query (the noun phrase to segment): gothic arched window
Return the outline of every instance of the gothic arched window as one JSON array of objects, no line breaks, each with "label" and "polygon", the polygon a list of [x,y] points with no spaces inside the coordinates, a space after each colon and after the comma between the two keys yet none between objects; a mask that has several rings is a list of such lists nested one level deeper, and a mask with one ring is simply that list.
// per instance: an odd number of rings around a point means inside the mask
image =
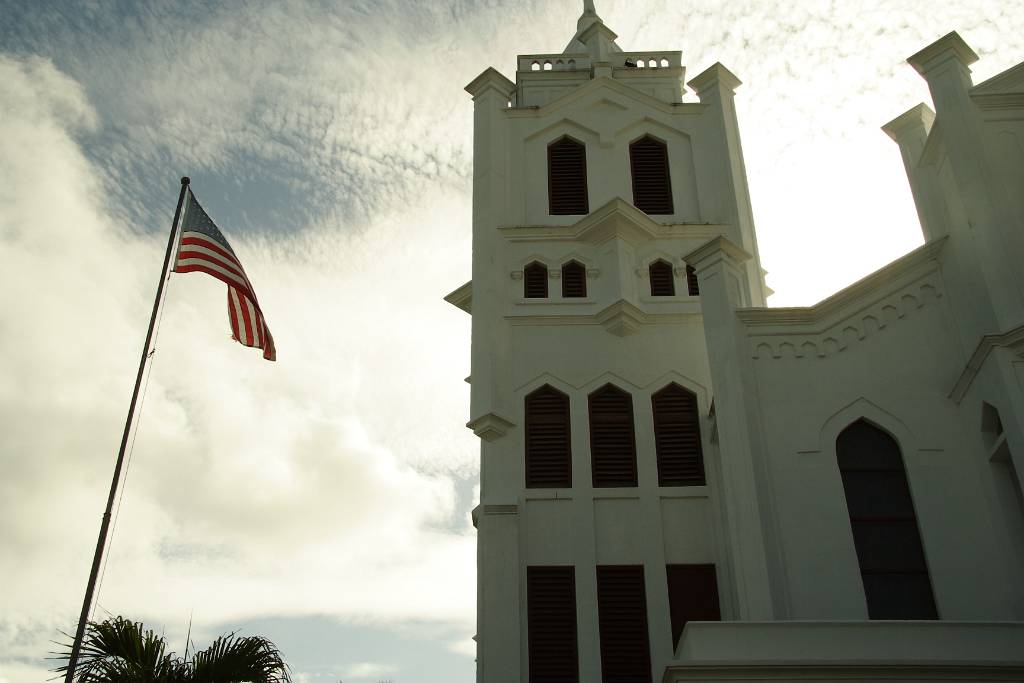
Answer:
[{"label": "gothic arched window", "polygon": [[525,397],[525,476],[527,488],[540,488],[571,487],[571,458],[569,397],[549,385],[545,385]]},{"label": "gothic arched window", "polygon": [[589,211],[587,180],[586,149],[584,144],[568,136],[564,136],[548,146],[548,172],[549,214],[554,215],[586,215]]},{"label": "gothic arched window", "polygon": [[696,395],[675,383],[671,383],[651,396],[654,425],[659,486],[696,486],[706,484],[699,423],[699,416]]},{"label": "gothic arched window", "polygon": [[524,268],[524,298],[548,298],[548,270],[546,266],[538,262],[533,262]]},{"label": "gothic arched window", "polygon": [[836,447],[839,466],[870,619],[937,619],[937,613],[913,503],[899,446],[891,436],[862,419],[848,426],[837,438]]},{"label": "gothic arched window", "polygon": [[632,399],[630,394],[611,384],[607,384],[588,396],[590,424],[590,438],[592,462],[592,478],[594,487],[637,487],[637,471]]},{"label": "gothic arched window", "polygon": [[649,136],[645,136],[629,145],[632,178],[633,202],[636,207],[648,214],[663,215],[674,213],[667,148],[665,143]]},{"label": "gothic arched window", "polygon": [[565,298],[575,298],[586,297],[586,268],[580,263],[574,260],[566,263],[561,267],[562,295]]},{"label": "gothic arched window", "polygon": [[670,263],[660,259],[653,262],[649,265],[650,290],[652,296],[675,296],[673,269]]}]

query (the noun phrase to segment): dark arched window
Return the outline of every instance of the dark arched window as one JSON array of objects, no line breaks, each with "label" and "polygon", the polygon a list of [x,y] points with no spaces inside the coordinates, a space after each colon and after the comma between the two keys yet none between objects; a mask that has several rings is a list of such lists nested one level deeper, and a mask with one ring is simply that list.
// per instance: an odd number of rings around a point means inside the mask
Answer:
[{"label": "dark arched window", "polygon": [[524,268],[524,298],[548,298],[548,271],[546,266],[537,262],[533,262]]},{"label": "dark arched window", "polygon": [[525,401],[525,469],[526,488],[540,488],[571,487],[571,457],[569,400],[568,396],[547,384],[526,396]]},{"label": "dark arched window", "polygon": [[937,613],[910,491],[899,446],[891,436],[862,419],[847,427],[837,438],[836,449],[870,619],[937,619]]},{"label": "dark arched window", "polygon": [[586,149],[584,144],[566,135],[548,146],[548,170],[549,214],[554,215],[586,215],[589,211],[587,182]]},{"label": "dark arched window", "polygon": [[607,384],[588,396],[590,424],[590,438],[592,462],[592,478],[594,487],[637,487],[637,473],[632,399],[630,394],[611,384]]},{"label": "dark arched window", "polygon": [[698,280],[694,266],[686,265],[686,277],[688,294],[691,296],[699,296],[699,289]]},{"label": "dark arched window", "polygon": [[667,149],[666,144],[648,135],[632,143],[629,148],[630,156],[634,205],[647,214],[662,215],[674,213]]},{"label": "dark arched window", "polygon": [[561,270],[562,288],[562,296],[566,298],[577,298],[586,296],[586,270],[584,266],[576,261],[570,261],[563,265]]},{"label": "dark arched window", "polygon": [[699,423],[699,416],[696,395],[677,384],[672,383],[651,396],[654,424],[659,486],[688,486],[705,485],[705,479]]},{"label": "dark arched window", "polygon": [[672,266],[667,262],[660,259],[649,264],[649,273],[651,292],[651,296],[674,296],[675,292],[673,270]]}]

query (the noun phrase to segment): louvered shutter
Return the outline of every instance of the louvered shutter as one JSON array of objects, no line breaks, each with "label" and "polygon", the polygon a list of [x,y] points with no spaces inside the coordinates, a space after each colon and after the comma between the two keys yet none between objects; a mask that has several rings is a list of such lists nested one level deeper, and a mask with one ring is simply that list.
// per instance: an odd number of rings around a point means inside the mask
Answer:
[{"label": "louvered shutter", "polygon": [[597,585],[601,666],[603,683],[651,683],[651,667],[643,566],[597,566]]},{"label": "louvered shutter", "polygon": [[529,683],[576,683],[578,679],[577,632],[574,566],[543,567],[531,566],[527,568],[527,605],[529,672]]},{"label": "louvered shutter", "polygon": [[912,499],[899,446],[891,436],[863,420],[859,420],[848,427],[839,435],[836,445],[838,461],[870,619],[938,619],[937,613]]},{"label": "louvered shutter", "polygon": [[696,486],[705,484],[705,474],[703,462],[697,401],[695,395],[673,382],[652,396],[652,408],[654,423],[659,486]]},{"label": "louvered shutter", "polygon": [[673,649],[677,648],[685,624],[689,621],[719,621],[721,618],[715,568],[714,564],[700,564],[696,565],[670,565],[666,566],[669,600],[669,606],[673,643]]},{"label": "louvered shutter", "polygon": [[649,276],[652,296],[674,296],[675,292],[673,272],[672,266],[661,259],[651,263],[649,267]]},{"label": "louvered shutter", "polygon": [[524,298],[548,298],[548,269],[542,264],[535,262],[524,268]]},{"label": "louvered shutter", "polygon": [[581,264],[575,261],[571,261],[562,266],[561,274],[562,278],[562,296],[565,298],[577,298],[586,296],[586,274],[585,267]]},{"label": "louvered shutter", "polygon": [[571,461],[569,397],[546,384],[525,398],[526,428],[525,432],[526,452],[525,458],[526,488],[538,488],[571,487]]},{"label": "louvered shutter", "polygon": [[667,150],[665,143],[646,136],[630,145],[630,155],[634,204],[638,208],[648,214],[665,215],[674,213]]},{"label": "louvered shutter", "polygon": [[587,181],[586,151],[585,145],[568,137],[564,137],[548,146],[548,166],[549,214],[554,215],[586,215],[589,211]]},{"label": "louvered shutter", "polygon": [[694,266],[686,265],[686,277],[688,293],[691,296],[699,296],[699,284]]},{"label": "louvered shutter", "polygon": [[637,487],[637,472],[632,403],[631,395],[609,383],[589,396],[590,438],[592,462],[592,479],[594,487]]}]

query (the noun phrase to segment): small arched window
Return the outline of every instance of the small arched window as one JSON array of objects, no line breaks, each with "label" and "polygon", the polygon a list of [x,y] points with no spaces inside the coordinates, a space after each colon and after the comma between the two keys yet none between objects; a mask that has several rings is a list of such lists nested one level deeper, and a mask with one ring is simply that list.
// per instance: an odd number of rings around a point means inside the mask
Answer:
[{"label": "small arched window", "polygon": [[548,146],[548,169],[549,213],[553,215],[586,215],[589,211],[587,182],[586,149],[584,144],[568,136],[564,136]]},{"label": "small arched window", "polygon": [[525,476],[527,488],[538,488],[571,487],[571,458],[569,397],[549,385],[545,385],[526,396],[525,401]]},{"label": "small arched window", "polygon": [[629,149],[632,175],[633,202],[636,207],[648,214],[657,215],[674,214],[670,177],[667,149],[666,143],[649,136],[645,136],[631,144]]},{"label": "small arched window", "polygon": [[686,276],[688,295],[693,296],[699,296],[699,284],[694,266],[686,265]]},{"label": "small arched window", "polygon": [[654,424],[659,486],[697,486],[706,484],[703,461],[697,400],[693,393],[674,382],[652,395],[652,408]]},{"label": "small arched window", "polygon": [[673,268],[669,263],[660,259],[653,262],[649,265],[649,275],[651,296],[674,296],[675,292]]},{"label": "small arched window", "polygon": [[524,268],[524,298],[548,298],[548,271],[546,266],[538,262],[533,262]]},{"label": "small arched window", "polygon": [[891,436],[861,418],[839,434],[836,444],[837,456],[870,619],[937,619],[937,613],[912,499],[899,446]]},{"label": "small arched window", "polygon": [[607,384],[588,396],[593,487],[637,487],[637,471],[632,399],[630,394],[611,384]]},{"label": "small arched window", "polygon": [[563,265],[561,270],[562,290],[562,296],[565,298],[577,298],[586,297],[586,269],[582,264],[574,260],[572,260]]}]

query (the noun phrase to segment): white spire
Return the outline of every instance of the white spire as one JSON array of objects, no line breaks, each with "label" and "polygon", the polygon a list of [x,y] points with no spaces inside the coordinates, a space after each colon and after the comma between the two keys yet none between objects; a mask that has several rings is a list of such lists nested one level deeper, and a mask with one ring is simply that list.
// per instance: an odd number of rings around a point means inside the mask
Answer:
[{"label": "white spire", "polygon": [[[563,52],[563,54],[576,53],[587,53],[592,51],[589,47],[580,40],[580,36],[594,24],[604,24],[596,11],[594,0],[583,0],[583,12],[577,22],[577,31]],[[621,48],[613,41],[608,41],[608,45],[604,46],[605,49],[609,48],[614,52],[622,52]]]}]

